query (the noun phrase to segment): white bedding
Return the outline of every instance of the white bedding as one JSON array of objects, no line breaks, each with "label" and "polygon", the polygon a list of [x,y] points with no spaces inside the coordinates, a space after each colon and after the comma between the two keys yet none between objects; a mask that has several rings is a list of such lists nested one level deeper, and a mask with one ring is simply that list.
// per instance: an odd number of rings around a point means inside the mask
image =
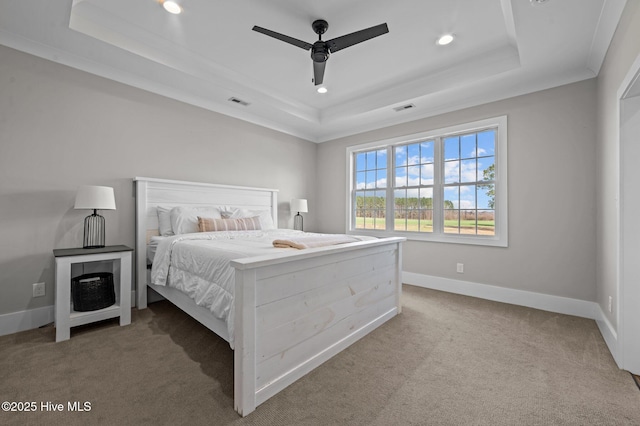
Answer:
[{"label": "white bedding", "polygon": [[[309,233],[285,229],[271,229],[273,230],[249,231],[209,232],[186,234],[163,238],[159,241],[153,261],[151,276],[151,282],[156,285],[166,285],[177,288],[193,299],[198,305],[208,308],[214,316],[224,321],[227,325],[230,346],[234,348],[234,307],[233,303],[235,271],[230,265],[230,261],[241,258],[251,257],[295,250],[290,248],[275,248],[272,244],[273,240],[299,237]],[[362,240],[371,239],[371,237],[355,237]]]},{"label": "white bedding", "polygon": [[160,242],[167,237],[159,236],[152,236],[150,239],[149,243],[147,245],[147,262],[150,266],[153,262],[157,248]]}]

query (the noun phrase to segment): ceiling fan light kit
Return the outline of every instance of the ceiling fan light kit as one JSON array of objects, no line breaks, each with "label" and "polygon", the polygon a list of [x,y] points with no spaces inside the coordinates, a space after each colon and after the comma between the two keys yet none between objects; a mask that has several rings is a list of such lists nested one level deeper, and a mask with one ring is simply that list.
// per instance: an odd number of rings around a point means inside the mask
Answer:
[{"label": "ceiling fan light kit", "polygon": [[454,40],[455,36],[454,34],[444,34],[438,38],[437,43],[438,45],[443,46],[450,44]]},{"label": "ceiling fan light kit", "polygon": [[318,36],[318,41],[312,44],[254,25],[253,30],[301,48],[306,50],[310,50],[313,63],[314,76],[313,81],[316,86],[323,84],[326,62],[331,54],[343,49],[389,32],[388,27],[386,23],[358,31],[326,41],[322,41],[322,35],[328,30],[328,24],[326,20],[319,19],[312,22],[312,29]]},{"label": "ceiling fan light kit", "polygon": [[179,14],[183,11],[180,5],[174,1],[168,0],[162,2],[162,5],[164,9],[168,12],[172,14]]}]

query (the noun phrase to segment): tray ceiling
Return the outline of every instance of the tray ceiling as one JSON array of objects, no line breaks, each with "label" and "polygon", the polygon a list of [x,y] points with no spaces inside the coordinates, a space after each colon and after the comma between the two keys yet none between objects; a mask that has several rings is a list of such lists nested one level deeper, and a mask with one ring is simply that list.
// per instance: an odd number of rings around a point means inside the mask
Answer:
[{"label": "tray ceiling", "polygon": [[[270,0],[223,1],[219,0],[181,0],[182,14],[168,14],[157,0],[26,0],[16,1],[0,0],[0,43],[4,45],[159,94],[310,140],[319,142],[586,79],[597,76],[626,0],[427,0],[350,0]],[[319,95],[312,81],[313,69],[309,52],[250,30],[256,25],[312,43],[318,39],[310,24],[318,18],[329,22],[326,40],[386,22],[389,33],[332,54],[327,62],[324,85],[329,92]],[[446,46],[436,45],[436,38],[445,33],[455,34],[454,42]]]}]

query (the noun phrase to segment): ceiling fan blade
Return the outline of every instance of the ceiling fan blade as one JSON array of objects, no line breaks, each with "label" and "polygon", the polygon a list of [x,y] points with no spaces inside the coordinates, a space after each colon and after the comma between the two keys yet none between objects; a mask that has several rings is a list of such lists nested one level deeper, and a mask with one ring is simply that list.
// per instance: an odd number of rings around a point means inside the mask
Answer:
[{"label": "ceiling fan blade", "polygon": [[252,29],[257,32],[264,34],[277,39],[293,45],[302,48],[306,50],[310,50],[312,48],[312,44],[278,33],[255,25]]},{"label": "ceiling fan blade", "polygon": [[323,83],[323,79],[325,70],[326,62],[318,62],[314,61],[313,63],[314,75],[314,85],[320,85]]},{"label": "ceiling fan blade", "polygon": [[331,53],[333,53],[340,50],[365,41],[378,36],[385,34],[389,32],[387,24],[385,23],[339,37],[326,41],[326,43],[329,47]]}]

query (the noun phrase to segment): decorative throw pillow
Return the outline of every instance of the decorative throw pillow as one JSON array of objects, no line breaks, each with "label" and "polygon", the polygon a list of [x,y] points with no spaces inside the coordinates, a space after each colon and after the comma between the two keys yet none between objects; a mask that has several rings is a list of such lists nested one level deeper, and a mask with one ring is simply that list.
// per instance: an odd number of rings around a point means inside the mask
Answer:
[{"label": "decorative throw pillow", "polygon": [[231,231],[261,230],[260,218],[256,215],[255,217],[231,219],[226,219],[208,218],[198,217],[198,226],[199,232],[208,232]]},{"label": "decorative throw pillow", "polygon": [[261,229],[265,230],[270,229],[274,229],[276,228],[274,224],[269,210],[251,210],[236,208],[231,207],[226,209],[221,212],[222,217],[231,219],[253,217],[258,216],[260,220]]},{"label": "decorative throw pillow", "polygon": [[221,218],[220,212],[218,208],[214,206],[199,206],[197,207],[185,206],[174,207],[170,212],[170,216],[172,229],[175,235],[199,232],[198,225],[198,217]]}]

